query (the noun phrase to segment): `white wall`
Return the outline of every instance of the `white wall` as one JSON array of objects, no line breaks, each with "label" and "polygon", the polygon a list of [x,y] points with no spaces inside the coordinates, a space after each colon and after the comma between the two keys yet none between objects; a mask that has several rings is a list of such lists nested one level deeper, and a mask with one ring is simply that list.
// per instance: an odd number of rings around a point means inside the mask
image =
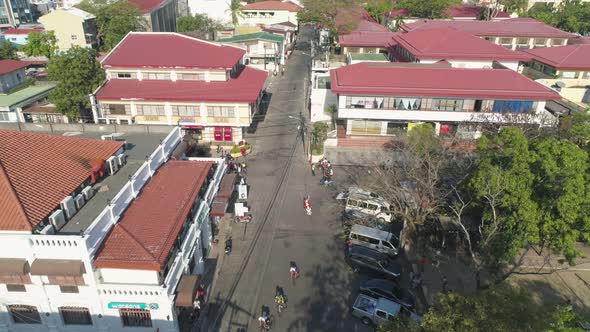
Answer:
[{"label": "white wall", "polygon": [[[289,21],[297,25],[297,13],[284,10],[277,11],[263,10],[244,10],[243,12],[244,16],[239,18],[239,24],[241,25],[254,26],[258,24],[273,24],[285,22]],[[272,16],[267,15],[264,17],[258,15],[254,15],[254,13],[258,13],[260,12],[272,12],[275,14]],[[249,18],[249,14],[252,14],[253,16]]]},{"label": "white wall", "polygon": [[218,20],[224,23],[231,23],[231,14],[228,12],[230,0],[188,0],[189,11],[192,16],[197,13],[201,14],[205,14],[211,18]]},{"label": "white wall", "polygon": [[[312,88],[310,97],[311,101],[311,122],[323,121],[325,122],[332,121],[332,114],[325,112],[325,108],[330,105],[338,105],[338,99],[337,95],[332,93],[330,89],[322,89]],[[315,87],[317,77],[329,77],[329,74],[315,74],[312,81]]]},{"label": "white wall", "polygon": [[118,283],[129,284],[152,285],[159,285],[158,274],[156,271],[144,270],[117,269],[107,268],[102,268],[97,270],[97,275],[102,277],[102,283]]}]

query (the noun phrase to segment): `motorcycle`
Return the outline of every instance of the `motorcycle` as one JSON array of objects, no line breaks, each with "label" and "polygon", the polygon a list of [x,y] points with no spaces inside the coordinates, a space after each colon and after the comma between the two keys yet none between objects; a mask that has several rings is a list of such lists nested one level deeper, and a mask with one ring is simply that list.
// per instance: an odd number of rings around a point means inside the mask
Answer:
[{"label": "motorcycle", "polygon": [[304,200],[304,208],[308,216],[311,216],[312,212],[311,207],[311,202],[310,204],[309,199],[305,199],[307,200]]},{"label": "motorcycle", "polygon": [[231,253],[232,247],[232,240],[231,235],[225,242],[225,254],[228,255]]}]

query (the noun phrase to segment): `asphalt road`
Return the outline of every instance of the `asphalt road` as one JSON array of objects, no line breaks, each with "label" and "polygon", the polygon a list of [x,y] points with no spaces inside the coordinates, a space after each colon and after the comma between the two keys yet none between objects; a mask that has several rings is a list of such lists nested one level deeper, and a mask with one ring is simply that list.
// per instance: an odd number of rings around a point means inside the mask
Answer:
[{"label": "asphalt road", "polygon": [[[341,238],[340,207],[335,204],[336,189],[319,187],[319,177],[312,177],[297,128],[299,121],[288,116],[299,118],[300,111],[306,116],[306,91],[308,87],[310,66],[309,43],[313,29],[305,26],[300,33],[296,49],[288,61],[284,77],[274,77],[268,90],[272,93],[268,110],[263,122],[259,123],[255,132],[246,138],[253,146],[253,153],[247,157],[249,193],[248,204],[253,215],[253,221],[248,224],[221,225],[221,237],[231,235],[233,239],[233,253],[220,259],[215,285],[210,298],[211,311],[208,316],[205,331],[257,331],[262,306],[269,306],[273,321],[272,331],[369,331],[360,321],[350,316],[350,305],[354,299],[358,276],[352,273],[344,261],[344,242]],[[279,317],[274,304],[275,285],[283,288],[287,298],[287,307]],[[289,277],[289,261],[296,261],[302,276],[294,282]],[[313,216],[307,216],[302,206],[303,199],[308,193],[311,197]]]}]

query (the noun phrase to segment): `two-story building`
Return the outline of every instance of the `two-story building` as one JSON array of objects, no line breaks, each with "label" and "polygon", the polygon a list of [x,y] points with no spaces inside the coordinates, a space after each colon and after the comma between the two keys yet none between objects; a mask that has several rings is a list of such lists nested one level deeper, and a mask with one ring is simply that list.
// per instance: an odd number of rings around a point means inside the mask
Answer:
[{"label": "two-story building", "polygon": [[242,7],[242,17],[239,17],[239,25],[251,26],[277,24],[277,23],[288,22],[298,25],[297,11],[302,7],[298,4],[289,0],[275,1],[270,0],[266,1],[255,2],[247,4]]},{"label": "two-story building", "polygon": [[360,63],[330,70],[331,92],[338,95],[338,120],[344,128],[346,135],[368,135],[393,136],[404,132],[414,124],[424,122],[433,123],[437,133],[442,135],[457,134],[470,137],[477,135],[477,124],[520,122],[545,124],[545,101],[560,99],[559,94],[509,69],[479,69],[453,68],[446,64],[434,64]]},{"label": "two-story building", "polygon": [[359,8],[339,10],[335,18],[335,26],[339,33],[338,40],[338,44],[342,49],[344,55],[360,53],[387,53],[387,48],[392,40],[393,33],[386,27],[374,21],[372,17],[363,9]]},{"label": "two-story building", "polygon": [[541,48],[521,51],[532,58],[532,60],[528,66],[526,74],[534,78],[552,78],[575,79],[590,79],[590,44],[578,44],[566,46],[549,48]]},{"label": "two-story building", "polygon": [[285,49],[284,38],[280,35],[262,32],[261,32],[247,34],[235,35],[229,38],[218,39],[217,42],[231,44],[246,49],[246,59],[249,64],[285,64]]},{"label": "two-story building", "polygon": [[520,63],[530,60],[529,56],[503,47],[463,31],[444,27],[438,28],[418,30],[405,33],[398,33],[393,36],[394,41],[390,48],[390,55],[392,60],[402,62],[436,63],[443,60],[449,62],[453,67],[462,68],[491,68],[497,64],[518,72]]},{"label": "two-story building", "polygon": [[[55,88],[55,84],[49,82],[45,83],[30,84],[26,79],[25,70],[28,63],[14,60],[5,59],[0,61],[0,122],[27,122],[27,118],[26,113],[29,108],[42,104],[46,104],[50,92]],[[51,119],[54,121],[49,121],[49,117],[45,117],[46,121],[39,122],[68,122],[67,118],[62,114],[55,114],[55,112],[49,112],[44,115],[51,113]]]},{"label": "two-story building", "polygon": [[568,44],[568,40],[576,37],[575,35],[560,30],[544,23],[535,20],[531,18],[514,18],[498,21],[470,21],[448,20],[425,20],[412,23],[402,24],[399,28],[405,32],[428,29],[446,27],[470,33],[512,50],[519,50],[543,47],[548,47],[563,46]]},{"label": "two-story building", "polygon": [[43,29],[36,29],[12,28],[14,29],[9,29],[0,33],[0,35],[4,37],[4,40],[8,41],[17,46],[25,45],[27,42],[29,33],[34,32],[43,32]]},{"label": "two-story building", "polygon": [[93,15],[77,8],[72,7],[70,8],[64,8],[55,10],[39,18],[39,22],[42,23],[46,31],[53,31],[56,37],[59,51],[66,51],[75,46],[90,48],[97,44],[96,36],[97,30],[95,21],[96,17]]},{"label": "two-story building", "polygon": [[106,71],[107,81],[91,96],[95,123],[180,125],[195,130],[203,141],[238,142],[243,139],[243,132],[251,123],[253,115],[257,112],[267,72],[244,66],[243,59],[246,51],[238,47],[201,40],[176,33],[141,33],[131,32],[100,62]]},{"label": "two-story building", "polygon": [[[211,238],[210,208],[216,196],[226,168],[221,159],[169,160],[182,138],[182,130],[176,126],[166,137],[133,135],[119,137],[129,143],[0,130],[0,221],[0,240],[7,249],[0,252],[0,330],[10,332],[46,332],[120,331],[129,329],[146,332],[175,332],[180,330],[184,308],[192,306],[199,277],[203,273]],[[151,147],[156,147],[146,159],[145,154]]]},{"label": "two-story building", "polygon": [[157,32],[176,32],[176,9],[175,0],[129,0],[129,2],[137,6],[140,13],[144,19],[144,31]]}]

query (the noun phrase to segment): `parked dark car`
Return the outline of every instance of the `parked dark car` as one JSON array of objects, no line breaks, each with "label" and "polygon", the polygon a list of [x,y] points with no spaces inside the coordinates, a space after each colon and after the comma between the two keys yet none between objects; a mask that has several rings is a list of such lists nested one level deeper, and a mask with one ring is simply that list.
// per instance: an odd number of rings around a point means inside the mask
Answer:
[{"label": "parked dark car", "polygon": [[386,255],[372,249],[366,248],[367,247],[353,245],[348,251],[348,259],[349,263],[355,272],[358,272],[362,270],[395,279],[399,277],[401,273],[401,265],[395,262]]},{"label": "parked dark car", "polygon": [[360,292],[373,297],[382,297],[400,304],[408,308],[413,308],[415,304],[415,296],[413,292],[407,289],[402,288],[396,283],[388,280],[380,279],[371,279],[360,286]]},{"label": "parked dark car", "polygon": [[345,227],[345,231],[348,233],[350,227],[356,224],[362,225],[373,228],[389,232],[391,228],[391,224],[387,222],[380,221],[374,217],[357,210],[344,210],[342,217],[343,226]]}]

